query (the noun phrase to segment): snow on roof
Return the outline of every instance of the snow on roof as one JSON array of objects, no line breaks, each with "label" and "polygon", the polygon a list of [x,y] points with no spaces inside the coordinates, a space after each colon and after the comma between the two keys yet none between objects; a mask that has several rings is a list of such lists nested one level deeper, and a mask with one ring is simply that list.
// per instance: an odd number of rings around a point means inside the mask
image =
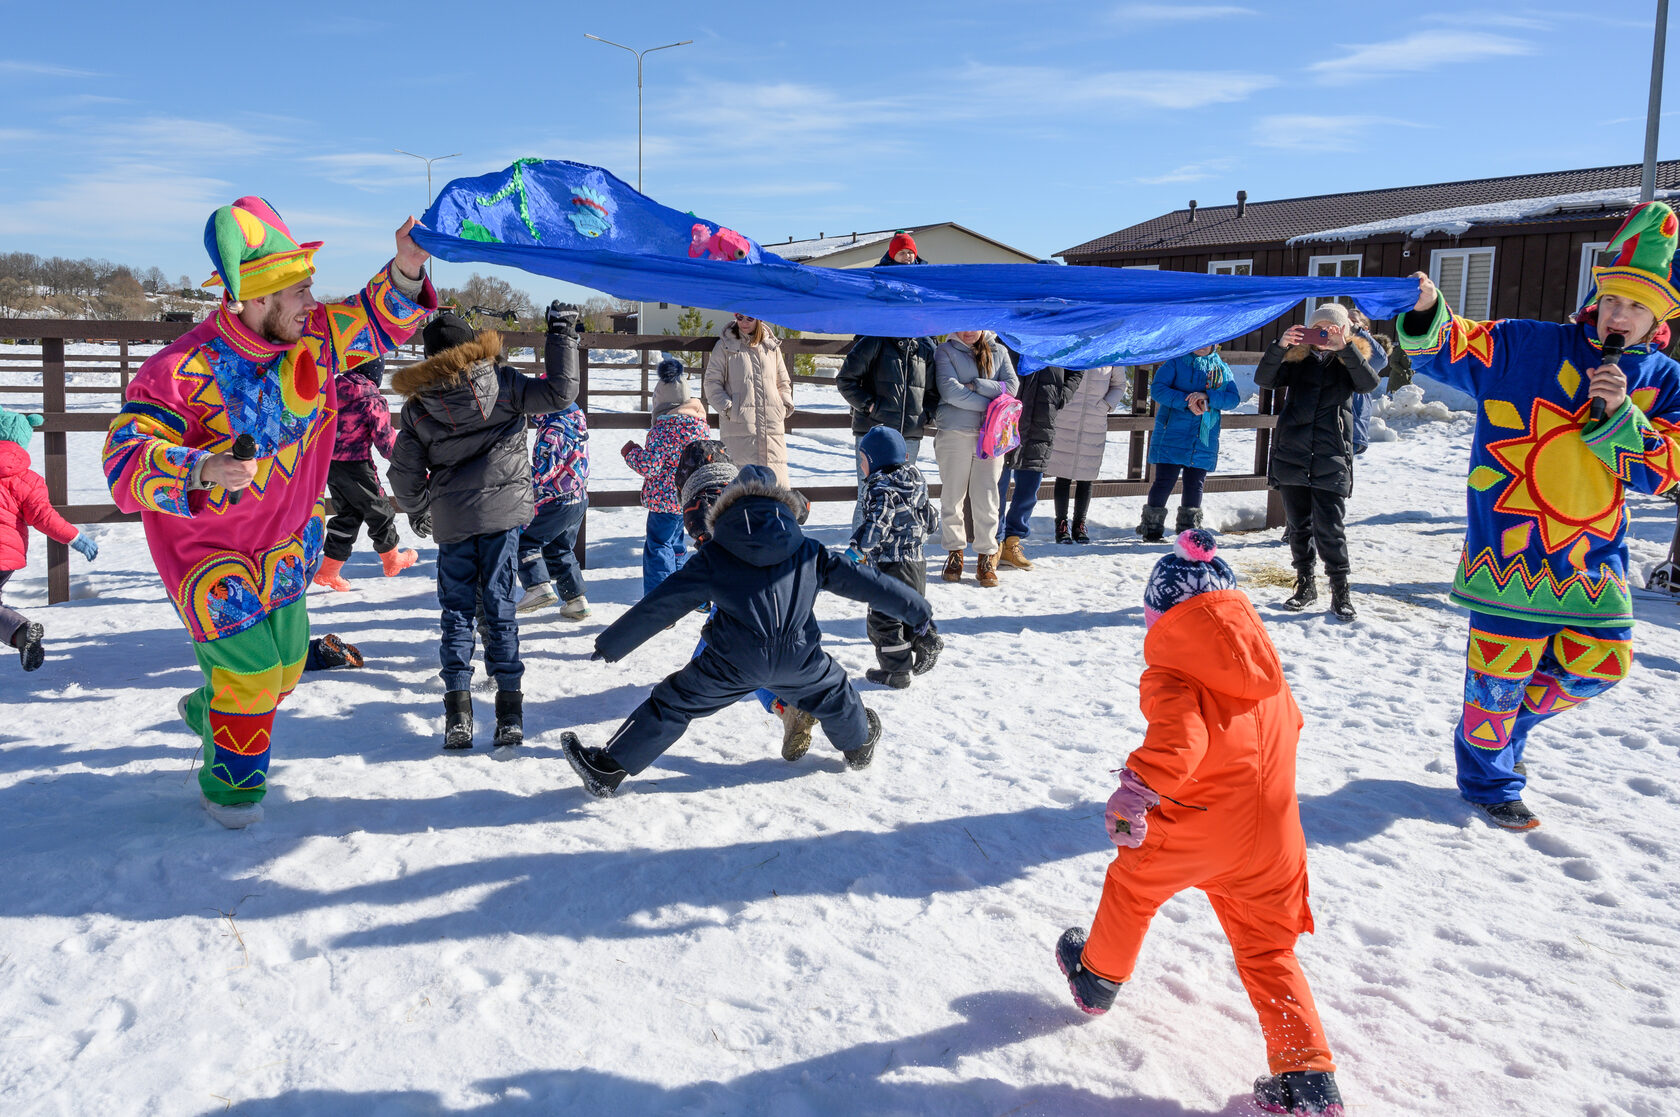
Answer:
[{"label": "snow on roof", "polygon": [[854,247],[888,241],[898,232],[895,228],[881,231],[840,234],[833,238],[826,237],[774,244],[761,244],[762,249],[791,261],[805,261],[822,257]]},{"label": "snow on roof", "polygon": [[[1591,211],[1629,207],[1637,203],[1639,192],[1637,188],[1622,187],[1439,209],[1299,235],[1288,239],[1289,245],[1307,242],[1358,240],[1386,234],[1403,233],[1415,239],[1436,233],[1459,237],[1477,224],[1502,224],[1574,210]],[[1656,190],[1657,199],[1680,197],[1680,190]]]}]

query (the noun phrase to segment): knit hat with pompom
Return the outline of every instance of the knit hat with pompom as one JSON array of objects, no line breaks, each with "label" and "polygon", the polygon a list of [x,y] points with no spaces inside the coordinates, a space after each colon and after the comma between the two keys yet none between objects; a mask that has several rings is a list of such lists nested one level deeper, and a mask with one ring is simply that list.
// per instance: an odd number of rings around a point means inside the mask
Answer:
[{"label": "knit hat with pompom", "polygon": [[676,408],[692,397],[687,381],[687,369],[681,360],[668,356],[659,362],[656,372],[657,382],[651,393],[650,412],[656,417]]},{"label": "knit hat with pompom", "polygon": [[1236,589],[1237,577],[1224,560],[1217,556],[1217,548],[1212,532],[1198,528],[1185,531],[1178,535],[1172,553],[1161,558],[1154,568],[1144,590],[1144,609],[1146,626],[1151,625],[1172,607],[1200,594],[1221,590]]}]

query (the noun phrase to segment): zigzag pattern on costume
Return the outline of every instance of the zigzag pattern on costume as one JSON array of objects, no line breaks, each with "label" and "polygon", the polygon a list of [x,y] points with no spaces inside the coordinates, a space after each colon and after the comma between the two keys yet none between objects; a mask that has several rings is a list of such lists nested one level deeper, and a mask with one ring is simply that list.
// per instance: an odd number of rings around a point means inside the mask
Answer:
[{"label": "zigzag pattern on costume", "polygon": [[1548,636],[1511,636],[1472,627],[1467,648],[1467,671],[1460,727],[1463,738],[1477,749],[1494,753],[1510,745],[1519,715],[1525,711],[1539,719],[1568,710],[1611,688],[1626,675],[1631,665],[1631,639],[1611,638],[1568,628]]},{"label": "zigzag pattern on costume", "polygon": [[1489,547],[1471,558],[1467,554],[1462,557],[1454,596],[1472,605],[1498,606],[1511,601],[1513,585],[1520,584],[1525,612],[1566,617],[1591,613],[1603,605],[1612,607],[1629,601],[1625,577],[1608,565],[1601,565],[1596,580],[1583,569],[1560,581],[1549,565],[1542,565],[1538,572],[1529,570],[1526,554],[1518,553],[1502,565]]}]

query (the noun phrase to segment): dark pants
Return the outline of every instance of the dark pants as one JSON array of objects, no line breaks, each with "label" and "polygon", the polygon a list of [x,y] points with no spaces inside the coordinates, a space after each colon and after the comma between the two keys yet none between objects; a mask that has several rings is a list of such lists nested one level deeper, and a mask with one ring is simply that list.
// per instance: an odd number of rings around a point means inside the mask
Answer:
[{"label": "dark pants", "polygon": [[582,571],[575,553],[575,547],[587,508],[587,500],[566,504],[551,501],[538,509],[531,523],[523,529],[518,546],[518,574],[521,585],[526,589],[553,580],[556,592],[562,601],[569,601],[584,594]]},{"label": "dark pants", "polygon": [[1067,478],[1058,477],[1055,482],[1054,493],[1055,515],[1058,520],[1068,519],[1070,489],[1073,496],[1073,518],[1077,521],[1084,521],[1087,516],[1092,490],[1092,481],[1081,480],[1076,483]]},{"label": "dark pants", "polygon": [[1310,487],[1285,485],[1279,487],[1286,516],[1285,534],[1291,549],[1293,565],[1299,573],[1314,569],[1315,546],[1329,577],[1348,577],[1350,567],[1344,527],[1345,499],[1340,493]]},{"label": "dark pants", "polygon": [[681,514],[648,511],[643,556],[643,592],[644,596],[677,570],[686,559],[685,533]]},{"label": "dark pants", "polygon": [[[1036,506],[1043,477],[1042,471],[1004,468],[999,485],[1000,519],[998,540],[1013,536],[1023,539],[1028,538],[1031,515]],[[1006,503],[1004,498],[1009,494],[1009,488],[1012,478],[1015,486],[1013,497]]]},{"label": "dark pants", "polygon": [[[28,622],[25,616],[8,607],[0,599],[0,644],[9,645],[16,632]],[[16,571],[4,570],[0,572],[0,596],[3,596],[3,590],[6,583]]]},{"label": "dark pants", "polygon": [[[915,633],[913,627],[871,607],[866,615],[866,633],[875,649],[879,666],[888,672],[901,673],[911,671]],[[925,597],[926,591],[926,567],[924,561],[916,560],[908,562],[883,562],[876,567],[880,574],[898,580]],[[935,631],[930,622],[929,631]]]},{"label": "dark pants", "polygon": [[726,708],[761,687],[767,687],[783,700],[816,717],[833,747],[843,751],[861,746],[869,737],[863,704],[842,668],[819,647],[811,648],[803,662],[760,673],[745,674],[709,646],[685,666],[656,685],[650,695],[615,732],[605,748],[610,757],[632,775],[642,772],[684,734],[691,721]]},{"label": "dark pants", "polygon": [[437,545],[438,597],[442,609],[441,674],[447,691],[464,690],[470,686],[473,670],[475,614],[485,642],[484,655],[486,674],[496,679],[500,690],[519,691],[524,669],[519,652],[518,626],[516,622],[517,584],[517,548],[522,529],[513,528],[506,531],[479,535],[457,542]]},{"label": "dark pants", "polygon": [[1147,503],[1154,507],[1164,507],[1182,472],[1183,484],[1180,506],[1184,508],[1201,508],[1207,470],[1173,464],[1159,463],[1156,467],[1156,477],[1147,496]]},{"label": "dark pants", "polygon": [[371,460],[363,461],[332,461],[326,485],[335,507],[335,514],[327,521],[324,548],[325,557],[342,562],[349,558],[360,529],[365,523],[376,552],[383,554],[397,547],[399,542],[394,509],[382,489],[376,468]]}]

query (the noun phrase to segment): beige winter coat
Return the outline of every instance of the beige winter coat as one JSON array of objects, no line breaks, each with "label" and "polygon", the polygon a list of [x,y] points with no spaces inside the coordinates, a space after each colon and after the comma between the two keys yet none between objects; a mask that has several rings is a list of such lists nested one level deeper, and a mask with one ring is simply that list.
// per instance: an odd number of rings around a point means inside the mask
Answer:
[{"label": "beige winter coat", "polygon": [[1110,412],[1125,405],[1129,374],[1125,366],[1109,366],[1087,370],[1070,402],[1057,416],[1053,446],[1046,473],[1050,476],[1075,480],[1097,480],[1101,470],[1108,434],[1108,416]]},{"label": "beige winter coat", "polygon": [[785,422],[794,410],[790,375],[781,351],[780,340],[768,334],[759,346],[750,346],[731,323],[722,333],[705,366],[703,392],[706,403],[718,413],[721,437],[736,465],[757,464],[774,470],[781,486],[788,486]]}]

